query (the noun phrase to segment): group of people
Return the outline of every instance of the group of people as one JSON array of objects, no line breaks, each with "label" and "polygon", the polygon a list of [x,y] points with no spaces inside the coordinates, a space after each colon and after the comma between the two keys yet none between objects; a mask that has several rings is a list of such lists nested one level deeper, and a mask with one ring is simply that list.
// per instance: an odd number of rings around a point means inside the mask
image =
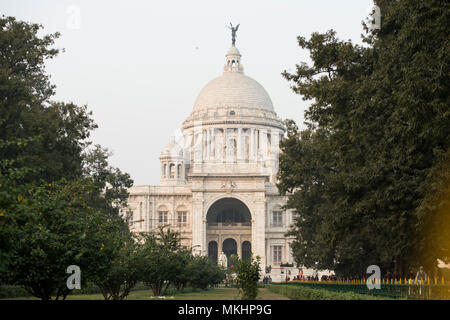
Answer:
[{"label": "group of people", "polygon": [[272,283],[272,277],[271,279],[270,275],[268,276],[264,276],[263,280],[263,284],[268,284]]},{"label": "group of people", "polygon": [[[414,281],[415,280],[419,283],[424,283],[428,280],[428,276],[424,269],[421,265],[419,269],[416,273],[411,269],[408,274],[402,276],[399,272],[392,273],[389,271],[385,274],[383,278],[386,282],[395,281],[399,281],[406,278]],[[349,275],[342,277],[338,277],[334,274],[329,275],[323,275],[320,277],[320,281],[334,281],[355,280],[359,280],[363,279],[366,280],[366,276]],[[286,273],[285,280],[286,282],[291,281],[319,281],[319,277],[317,272],[313,273],[313,275],[308,276],[304,276],[302,271],[297,275],[292,278]],[[270,275],[264,277],[263,281],[264,285],[272,282]],[[438,271],[435,277],[440,280],[440,274]]]}]

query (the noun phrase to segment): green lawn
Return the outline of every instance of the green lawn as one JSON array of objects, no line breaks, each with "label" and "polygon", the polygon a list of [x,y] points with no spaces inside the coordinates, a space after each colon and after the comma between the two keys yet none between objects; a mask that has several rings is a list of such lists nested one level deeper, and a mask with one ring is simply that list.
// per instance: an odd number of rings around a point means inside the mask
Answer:
[{"label": "green lawn", "polygon": [[[167,301],[168,300],[235,300],[238,294],[238,290],[234,288],[218,288],[205,291],[192,292],[186,293],[181,293],[171,296],[166,296]],[[289,300],[287,297],[273,292],[265,288],[259,288],[257,300]],[[149,290],[132,291],[126,300],[152,300],[153,293]],[[103,296],[100,294],[87,294],[83,295],[69,295],[66,300],[103,300]],[[10,300],[35,300],[38,298],[30,297],[25,297],[21,298],[15,298]]]}]

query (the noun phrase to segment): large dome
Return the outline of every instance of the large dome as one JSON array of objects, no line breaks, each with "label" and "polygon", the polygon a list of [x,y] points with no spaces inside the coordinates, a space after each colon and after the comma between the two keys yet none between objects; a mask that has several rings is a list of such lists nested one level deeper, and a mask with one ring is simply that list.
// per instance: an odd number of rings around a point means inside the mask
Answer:
[{"label": "large dome", "polygon": [[223,74],[209,82],[200,92],[194,104],[193,114],[201,113],[202,110],[221,109],[257,109],[264,111],[274,112],[272,101],[266,91],[257,81],[243,74],[243,66],[241,62],[241,55],[238,49],[233,45],[226,54],[226,62]]},{"label": "large dome", "polygon": [[197,112],[204,109],[217,108],[247,108],[264,109],[268,111],[274,112],[272,102],[266,90],[256,81],[240,72],[224,72],[223,75],[216,78],[209,82],[200,92],[194,104],[193,112]]}]

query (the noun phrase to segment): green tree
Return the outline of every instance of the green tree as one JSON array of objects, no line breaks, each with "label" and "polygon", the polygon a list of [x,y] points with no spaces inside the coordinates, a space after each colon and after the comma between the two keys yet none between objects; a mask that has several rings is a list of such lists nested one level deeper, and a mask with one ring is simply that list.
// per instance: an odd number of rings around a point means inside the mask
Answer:
[{"label": "green tree", "polygon": [[258,282],[260,278],[261,269],[260,264],[260,258],[258,255],[255,259],[253,256],[249,259],[239,259],[236,268],[235,268],[237,276],[237,286],[239,289],[240,295],[243,300],[255,300],[258,294]]},{"label": "green tree", "polygon": [[179,280],[178,276],[184,272],[186,266],[180,262],[181,238],[179,233],[168,228],[160,227],[154,232],[141,235],[142,248],[141,255],[144,262],[140,272],[142,281],[152,289],[154,296],[163,296],[171,284],[176,284]]},{"label": "green tree", "polygon": [[199,289],[206,290],[209,286],[213,286],[219,284],[224,280],[226,276],[226,272],[223,268],[212,261],[206,256],[193,256],[185,272],[189,277],[189,282],[191,286],[194,290]]},{"label": "green tree", "polygon": [[95,284],[99,287],[106,301],[107,300],[122,300],[129,294],[140,278],[140,270],[143,262],[139,253],[140,248],[139,244],[131,236],[125,235],[123,239],[116,235],[112,240],[115,242],[108,245],[113,249],[108,252],[105,250],[107,257],[103,266],[103,272],[96,272],[96,278],[90,277]]},{"label": "green tree", "polygon": [[56,102],[51,100],[55,86],[49,82],[49,76],[45,71],[45,60],[54,58],[60,50],[52,48],[55,40],[59,37],[59,33],[52,34],[39,37],[38,33],[42,29],[41,25],[18,21],[13,17],[7,17],[1,16],[0,22],[0,140],[35,138],[24,149],[13,144],[0,150],[0,159],[16,159],[15,166],[20,167],[26,166],[35,169],[23,178],[30,182],[38,183],[41,179],[47,182],[57,181],[63,178],[69,179],[78,177],[82,171],[83,150],[89,143],[87,139],[91,130],[97,127],[88,111],[86,106],[79,107],[71,103]]},{"label": "green tree", "polygon": [[[84,280],[95,280],[105,293],[105,297],[123,298],[134,284],[135,273],[131,272],[135,265],[131,235],[119,212],[125,206],[128,195],[127,188],[133,185],[129,175],[109,165],[107,160],[110,154],[106,149],[96,146],[89,151],[85,151],[90,144],[88,140],[90,133],[96,126],[86,106],[79,107],[73,104],[53,101],[54,89],[44,68],[45,60],[54,58],[59,50],[52,48],[59,33],[39,37],[41,25],[18,21],[14,18],[2,16],[0,20],[0,243],[2,247],[0,254],[0,269],[3,281],[22,285],[32,294],[43,299],[49,299],[54,295],[58,298],[65,298],[69,291],[66,286],[66,268],[72,264],[80,265]],[[123,282],[117,291],[117,282]]]},{"label": "green tree", "polygon": [[[439,165],[440,155],[447,153],[450,133],[449,120],[449,41],[446,30],[450,6],[436,0],[421,2],[406,0],[394,1],[380,0],[375,2],[382,10],[381,30],[368,31],[363,38],[364,46],[337,39],[334,30],[324,34],[314,33],[309,40],[298,36],[299,47],[309,50],[312,64],[298,64],[295,73],[283,72],[284,77],[291,82],[293,91],[312,103],[305,113],[306,130],[301,131],[291,122],[287,123],[287,137],[281,143],[279,186],[281,192],[289,195],[287,207],[295,209],[300,216],[290,234],[294,236],[293,250],[297,263],[309,267],[333,269],[342,274],[363,273],[369,264],[377,264],[386,269],[395,268],[400,270],[423,261],[425,244],[431,240],[424,237],[427,222],[434,218],[431,206],[420,205],[433,189],[426,187],[434,167]],[[434,250],[426,261],[428,269],[443,255],[444,250]]]},{"label": "green tree", "polygon": [[16,230],[12,233],[13,247],[11,258],[6,275],[7,280],[11,283],[21,285],[31,294],[44,300],[50,300],[54,294],[58,298],[64,299],[70,291],[65,284],[68,277],[66,270],[69,265],[79,265],[83,273],[88,272],[98,260],[98,255],[91,252],[101,252],[103,241],[95,231],[106,226],[104,216],[90,209],[85,201],[86,195],[92,191],[92,186],[87,182],[63,182],[43,185],[30,188],[22,195],[18,196],[17,201],[24,203],[13,212],[8,211],[8,219],[5,224]]}]

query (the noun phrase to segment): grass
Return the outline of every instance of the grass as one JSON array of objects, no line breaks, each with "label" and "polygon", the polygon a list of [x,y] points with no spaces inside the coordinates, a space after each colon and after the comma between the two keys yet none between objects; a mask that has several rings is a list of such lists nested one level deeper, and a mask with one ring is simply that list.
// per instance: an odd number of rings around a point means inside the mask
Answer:
[{"label": "grass", "polygon": [[[234,288],[218,288],[205,291],[190,292],[184,293],[180,293],[170,296],[171,295],[166,296],[166,300],[235,300],[238,295],[238,290]],[[290,300],[285,296],[271,291],[266,288],[259,288],[257,300]],[[140,290],[131,292],[126,299],[128,300],[153,300],[156,298],[152,298],[153,294],[151,290]],[[101,294],[80,294],[78,295],[71,295],[67,296],[67,300],[105,300]],[[35,297],[20,297],[18,298],[3,299],[6,300],[39,300]]]}]

